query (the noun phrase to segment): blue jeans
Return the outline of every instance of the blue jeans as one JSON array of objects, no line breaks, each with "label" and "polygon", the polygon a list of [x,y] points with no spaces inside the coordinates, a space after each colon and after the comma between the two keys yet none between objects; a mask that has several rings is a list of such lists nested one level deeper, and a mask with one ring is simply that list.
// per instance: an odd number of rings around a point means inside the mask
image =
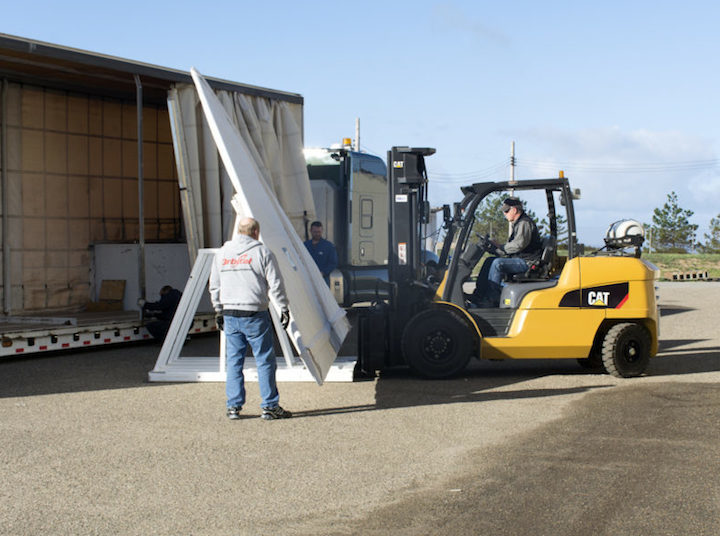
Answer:
[{"label": "blue jeans", "polygon": [[484,298],[494,304],[499,304],[502,287],[502,281],[505,274],[510,275],[527,272],[528,266],[525,260],[519,258],[509,257],[491,257],[486,259],[478,275],[478,283],[474,294],[476,299]]},{"label": "blue jeans", "polygon": [[250,317],[242,317],[224,316],[224,330],[226,337],[227,369],[226,389],[227,407],[242,407],[245,402],[245,394],[243,367],[248,345],[252,348],[257,366],[258,378],[261,400],[261,408],[273,408],[278,406],[279,400],[279,395],[276,384],[276,359],[274,354],[272,325],[269,312],[264,310]]}]

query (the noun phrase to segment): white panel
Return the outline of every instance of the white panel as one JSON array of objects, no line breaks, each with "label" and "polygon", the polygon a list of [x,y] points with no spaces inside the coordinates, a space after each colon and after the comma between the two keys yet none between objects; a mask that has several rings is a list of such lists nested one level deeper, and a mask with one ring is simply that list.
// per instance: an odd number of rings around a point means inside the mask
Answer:
[{"label": "white panel", "polygon": [[249,150],[221,104],[203,77],[194,68],[191,72],[202,103],[204,112],[226,169],[235,188],[242,213],[257,218],[261,226],[261,240],[276,254],[290,304],[291,322],[288,330],[299,354],[317,382],[321,384],[326,376],[350,327],[343,310],[339,308],[316,266],[277,199],[269,188],[257,164],[252,158]]}]

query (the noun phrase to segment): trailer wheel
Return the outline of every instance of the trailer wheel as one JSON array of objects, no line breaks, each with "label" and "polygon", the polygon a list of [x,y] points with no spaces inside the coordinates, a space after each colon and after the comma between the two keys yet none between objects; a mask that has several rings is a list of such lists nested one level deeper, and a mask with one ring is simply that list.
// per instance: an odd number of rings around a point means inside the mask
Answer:
[{"label": "trailer wheel", "polygon": [[643,326],[633,323],[620,323],[610,328],[604,338],[602,348],[602,356],[603,364],[608,373],[617,377],[636,377],[644,373],[648,365],[650,356],[651,340],[650,334]]},{"label": "trailer wheel", "polygon": [[470,358],[473,345],[473,336],[465,321],[460,317],[452,312],[440,309],[432,309],[421,312],[412,318],[404,330],[401,343],[404,356],[406,361],[413,371],[422,376],[433,379],[450,377],[459,373],[464,370]]}]

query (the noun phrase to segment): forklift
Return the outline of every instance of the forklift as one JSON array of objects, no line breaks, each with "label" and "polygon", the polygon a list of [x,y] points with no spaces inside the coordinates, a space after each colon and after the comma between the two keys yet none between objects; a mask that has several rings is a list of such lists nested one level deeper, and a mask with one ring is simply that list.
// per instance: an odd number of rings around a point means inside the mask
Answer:
[{"label": "forklift", "polygon": [[[602,249],[586,255],[577,240],[573,200],[578,196],[562,173],[558,178],[475,183],[462,189],[463,201],[443,208],[444,243],[438,261],[426,263],[422,257],[423,227],[431,214],[427,196],[428,178],[424,160],[436,151],[431,148],[393,147],[388,153],[387,170],[389,194],[389,249],[387,282],[378,282],[376,300],[359,314],[357,372],[373,376],[378,370],[406,366],[426,378],[446,378],[462,373],[471,358],[496,360],[515,359],[576,359],[584,368],[602,370],[616,377],[641,376],[658,350],[659,315],[655,292],[659,269],[640,257],[643,235],[641,224],[625,219],[610,226]],[[471,273],[484,253],[493,250],[488,236],[479,236],[474,230],[479,206],[490,194],[540,192],[546,203],[548,236],[543,237],[542,255],[523,272],[504,282],[499,307],[480,307],[471,301]],[[558,205],[564,208],[565,233],[558,236]]]}]

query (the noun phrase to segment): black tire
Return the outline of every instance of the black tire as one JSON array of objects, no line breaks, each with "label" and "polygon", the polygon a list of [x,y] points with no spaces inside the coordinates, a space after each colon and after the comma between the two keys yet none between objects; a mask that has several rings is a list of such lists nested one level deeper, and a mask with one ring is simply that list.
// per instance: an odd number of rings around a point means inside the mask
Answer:
[{"label": "black tire", "polygon": [[415,373],[430,379],[446,378],[456,375],[465,369],[471,356],[473,345],[473,335],[466,322],[458,315],[449,311],[441,309],[431,309],[419,313],[409,321],[403,333],[401,343],[404,356],[407,363]]},{"label": "black tire", "polygon": [[650,357],[651,339],[649,332],[641,325],[633,323],[620,323],[610,328],[604,338],[602,348],[602,361],[608,373],[616,377],[634,377],[642,375],[645,371],[648,365]]}]

